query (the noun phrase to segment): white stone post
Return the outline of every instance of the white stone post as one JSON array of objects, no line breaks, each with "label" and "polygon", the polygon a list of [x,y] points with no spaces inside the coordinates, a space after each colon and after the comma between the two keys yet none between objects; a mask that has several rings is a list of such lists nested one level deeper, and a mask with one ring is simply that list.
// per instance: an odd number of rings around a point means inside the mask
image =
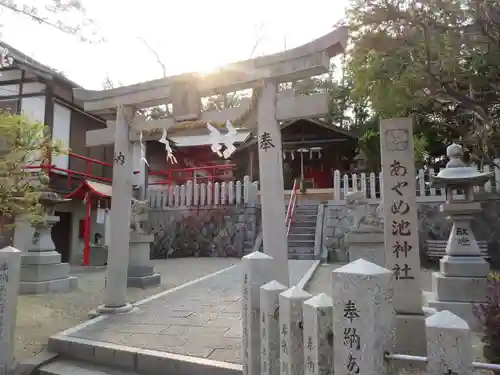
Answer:
[{"label": "white stone post", "polygon": [[427,355],[428,359],[427,370],[427,375],[452,375],[456,374],[465,375],[473,375],[473,369],[472,363],[474,357],[472,349],[471,333],[468,324],[462,319],[449,311],[445,310],[426,318]]},{"label": "white stone post", "polygon": [[413,120],[409,118],[399,118],[380,121],[380,138],[383,185],[382,189],[383,201],[385,253],[385,267],[393,272],[395,277],[394,290],[394,307],[397,313],[397,352],[415,355],[425,355],[425,318],[422,306],[422,296],[420,278],[419,232],[416,199],[416,175],[413,151]]},{"label": "white stone post", "polygon": [[311,295],[297,286],[294,286],[279,295],[279,301],[280,344],[281,348],[280,354],[281,362],[280,368],[281,375],[304,375],[304,353],[303,318],[303,302],[311,298]]},{"label": "white stone post", "polygon": [[274,280],[262,286],[260,291],[261,321],[261,371],[262,375],[280,375],[280,337],[279,314],[279,295],[288,288]]},{"label": "white stone post", "polygon": [[189,207],[193,205],[193,181],[189,180],[186,184],[186,206]]},{"label": "white stone post", "polygon": [[264,252],[272,256],[276,262],[275,270],[276,280],[285,285],[289,285],[288,259],[288,251],[285,224],[284,191],[282,150],[281,130],[276,117],[276,105],[277,83],[266,80],[259,98],[257,111],[259,168],[260,174],[260,193],[262,212],[263,244]]},{"label": "white stone post", "polygon": [[242,203],[242,196],[243,194],[242,189],[242,185],[241,181],[237,181],[236,184],[236,204],[238,204],[238,205]]},{"label": "white stone post", "polygon": [[7,247],[0,250],[0,375],[5,375],[11,370],[14,363],[14,355],[15,333],[18,295],[20,283],[20,274],[21,252],[13,247]]},{"label": "white stone post", "polygon": [[132,181],[133,176],[132,169],[132,145],[129,139],[130,122],[132,121],[133,112],[132,108],[117,105],[117,112],[114,151],[114,160],[112,184],[113,192],[110,223],[111,236],[108,251],[107,275],[105,304],[97,309],[97,313],[121,313],[131,310],[132,306],[127,301],[127,272],[129,260],[129,246],[130,234],[129,230],[131,219]]},{"label": "white stone post", "polygon": [[261,335],[260,328],[260,287],[272,280],[273,266],[272,257],[260,252],[254,252],[242,258],[243,275],[242,306],[242,341],[243,375],[260,375],[261,365],[260,351],[261,347],[260,339]]},{"label": "white stone post", "polygon": [[386,374],[387,364],[384,358],[384,351],[393,352],[394,342],[395,314],[392,304],[393,289],[392,284],[393,272],[362,259],[359,259],[332,272],[333,298],[334,303],[333,314],[333,333],[334,375],[351,375],[355,374],[372,375]]},{"label": "white stone post", "polygon": [[328,295],[321,293],[304,302],[303,309],[304,345],[304,357],[305,375],[333,375],[333,301]]}]

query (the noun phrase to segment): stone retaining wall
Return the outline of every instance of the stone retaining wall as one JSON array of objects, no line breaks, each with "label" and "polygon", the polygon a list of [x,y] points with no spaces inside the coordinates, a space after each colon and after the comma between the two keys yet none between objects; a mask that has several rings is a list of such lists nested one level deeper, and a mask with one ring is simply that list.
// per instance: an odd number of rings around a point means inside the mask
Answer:
[{"label": "stone retaining wall", "polygon": [[260,209],[253,206],[244,207],[232,206],[201,208],[174,208],[152,209],[149,213],[149,220],[145,229],[154,235],[155,240],[151,249],[153,259],[163,259],[171,257],[187,257],[191,256],[200,257],[208,256],[221,257],[239,257],[243,256],[245,249],[252,247],[257,234],[257,226],[260,221]]},{"label": "stone retaining wall", "polygon": [[[488,197],[476,197],[482,204],[483,211],[475,217],[472,224],[472,228],[477,240],[483,240],[488,242],[490,255],[493,261],[500,262],[500,252],[498,249],[500,242],[500,195],[488,194]],[[353,218],[349,215],[346,207],[330,200],[328,204],[325,208],[325,215],[323,227],[323,246],[339,260],[346,260],[343,241],[345,234],[349,231]],[[421,259],[424,259],[427,250],[426,245],[426,240],[447,240],[451,229],[451,221],[447,220],[440,211],[439,207],[442,202],[426,202],[424,203],[417,203],[418,209]],[[375,210],[376,206],[374,203],[370,208]]]}]

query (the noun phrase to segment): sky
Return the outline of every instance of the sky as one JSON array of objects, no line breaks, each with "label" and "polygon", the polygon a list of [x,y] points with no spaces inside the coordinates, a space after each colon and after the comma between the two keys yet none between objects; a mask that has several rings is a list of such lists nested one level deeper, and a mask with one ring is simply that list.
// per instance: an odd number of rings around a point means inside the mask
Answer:
[{"label": "sky", "polygon": [[[167,75],[196,71],[207,72],[226,63],[277,52],[307,43],[333,30],[333,25],[342,18],[347,0],[311,0],[307,1],[273,0],[252,0],[248,1],[226,0],[127,0],[81,0],[87,11],[87,16],[95,21],[99,32],[106,40],[101,43],[84,43],[75,37],[36,23],[27,18],[5,10],[0,13],[1,39],[44,64],[64,72],[67,77],[88,89],[101,90],[106,74],[117,84],[125,85],[163,77],[163,71],[154,54],[143,41],[144,39],[158,55],[165,66]],[[25,2],[33,4],[34,0],[16,0],[16,3]],[[252,51],[257,41],[260,41],[253,55]],[[38,5],[47,0],[35,0]]]}]

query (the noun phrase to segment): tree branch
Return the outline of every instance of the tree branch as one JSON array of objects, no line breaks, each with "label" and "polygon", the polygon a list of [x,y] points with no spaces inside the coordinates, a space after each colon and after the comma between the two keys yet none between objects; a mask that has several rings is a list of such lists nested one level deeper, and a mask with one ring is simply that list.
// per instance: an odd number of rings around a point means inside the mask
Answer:
[{"label": "tree branch", "polygon": [[167,71],[166,68],[157,52],[153,49],[145,39],[141,37],[137,37],[137,39],[141,40],[144,44],[150,51],[150,52],[154,54],[155,57],[157,62],[160,66],[162,70],[163,76],[164,77],[168,76],[167,75]]}]

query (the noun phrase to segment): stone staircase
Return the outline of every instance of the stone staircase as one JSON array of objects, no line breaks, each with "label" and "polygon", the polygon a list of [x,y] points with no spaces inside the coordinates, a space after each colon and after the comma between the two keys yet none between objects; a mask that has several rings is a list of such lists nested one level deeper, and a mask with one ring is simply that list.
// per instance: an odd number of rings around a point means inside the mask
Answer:
[{"label": "stone staircase", "polygon": [[288,249],[289,259],[293,259],[310,260],[314,259],[314,252],[317,218],[318,208],[318,204],[312,203],[305,204],[297,204],[288,236]]}]

